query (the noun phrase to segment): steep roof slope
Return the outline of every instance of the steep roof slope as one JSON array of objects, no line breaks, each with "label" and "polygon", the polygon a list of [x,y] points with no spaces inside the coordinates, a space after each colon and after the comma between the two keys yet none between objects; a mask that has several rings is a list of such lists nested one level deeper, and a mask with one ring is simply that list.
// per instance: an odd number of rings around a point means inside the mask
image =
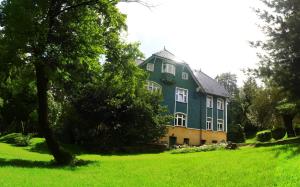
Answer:
[{"label": "steep roof slope", "polygon": [[[172,53],[164,48],[164,49],[160,51],[153,54],[152,56],[156,56],[162,58],[170,60],[176,63],[185,65],[191,73],[193,77],[193,78],[197,83],[200,89],[204,92],[210,94],[226,97],[229,97],[229,95],[225,88],[221,85],[214,79],[210,77],[204,73],[200,71],[197,71],[193,72],[188,64],[179,58],[177,57]],[[147,61],[147,60],[143,62],[137,62],[139,66],[140,65]]]},{"label": "steep roof slope", "polygon": [[210,77],[204,73],[200,71],[196,71],[195,73],[194,71],[195,76],[199,82],[206,93],[220,96],[229,97],[229,94],[225,88],[221,85],[214,79]]},{"label": "steep roof slope", "polygon": [[153,54],[153,55],[167,59],[171,60],[178,63],[183,63],[185,62],[174,55],[174,54],[164,48],[164,49],[160,51]]}]

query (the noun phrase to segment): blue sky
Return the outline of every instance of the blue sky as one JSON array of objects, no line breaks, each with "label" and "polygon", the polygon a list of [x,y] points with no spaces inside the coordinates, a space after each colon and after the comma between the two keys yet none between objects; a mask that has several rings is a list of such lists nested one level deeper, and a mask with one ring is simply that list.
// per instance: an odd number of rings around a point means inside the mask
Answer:
[{"label": "blue sky", "polygon": [[148,57],[155,52],[162,50],[164,46],[180,58],[186,61],[194,69],[200,69],[212,77],[224,72],[231,72],[237,74],[239,79],[238,83],[240,86],[245,78],[241,70],[249,67],[254,68],[258,62],[256,54],[257,50],[250,47],[248,41],[253,41],[265,38],[257,26],[260,21],[251,8],[259,8],[263,6],[259,0],[176,0],[150,0],[148,1],[158,6],[150,9],[135,3],[122,3],[118,6],[122,12],[128,15],[127,20],[128,29],[127,38],[130,41],[141,41],[141,51]]}]

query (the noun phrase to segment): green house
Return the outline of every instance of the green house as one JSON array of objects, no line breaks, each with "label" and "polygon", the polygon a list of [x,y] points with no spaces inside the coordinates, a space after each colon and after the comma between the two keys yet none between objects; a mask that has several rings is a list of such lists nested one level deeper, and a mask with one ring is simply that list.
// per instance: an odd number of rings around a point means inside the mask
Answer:
[{"label": "green house", "polygon": [[154,54],[144,61],[138,61],[139,67],[149,72],[149,78],[147,84],[148,91],[160,91],[163,95],[163,105],[166,105],[170,113],[174,115],[173,125],[168,126],[168,133],[161,139],[161,143],[168,143],[169,145],[178,144],[183,144],[196,145],[216,143],[226,141],[227,123],[227,103],[228,93],[217,81],[200,71],[192,71],[188,64],[178,58],[167,50],[165,49]]}]

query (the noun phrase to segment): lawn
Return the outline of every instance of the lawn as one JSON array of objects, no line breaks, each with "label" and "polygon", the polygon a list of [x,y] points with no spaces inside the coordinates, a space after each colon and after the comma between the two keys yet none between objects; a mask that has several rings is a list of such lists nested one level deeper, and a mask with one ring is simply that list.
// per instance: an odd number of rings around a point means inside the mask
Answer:
[{"label": "lawn", "polygon": [[90,162],[85,165],[74,167],[55,167],[48,163],[53,157],[42,151],[34,152],[33,146],[41,141],[36,139],[31,147],[17,147],[4,143],[0,143],[0,186],[131,186],[203,186],[207,187],[212,186],[232,186],[236,187],[241,186],[300,186],[300,156],[298,156],[300,146],[292,145],[284,145],[269,147],[262,147],[258,148],[250,147],[244,147],[238,150],[231,151],[225,150],[206,152],[182,154],[173,154],[166,152],[158,154],[120,155],[105,156],[89,154],[82,154],[77,157]]}]

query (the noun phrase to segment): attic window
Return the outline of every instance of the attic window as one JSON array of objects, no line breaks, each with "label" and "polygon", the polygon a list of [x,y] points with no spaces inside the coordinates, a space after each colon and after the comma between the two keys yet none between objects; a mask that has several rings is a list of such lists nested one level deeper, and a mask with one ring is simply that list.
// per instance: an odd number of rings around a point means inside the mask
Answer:
[{"label": "attic window", "polygon": [[147,63],[147,67],[145,68],[149,71],[152,71],[153,73],[154,69],[154,64],[152,63]]},{"label": "attic window", "polygon": [[188,73],[184,72],[182,72],[182,79],[184,80],[188,80]]},{"label": "attic window", "polygon": [[165,63],[163,63],[162,68],[162,73],[169,73],[175,75],[175,66],[171,64]]}]

